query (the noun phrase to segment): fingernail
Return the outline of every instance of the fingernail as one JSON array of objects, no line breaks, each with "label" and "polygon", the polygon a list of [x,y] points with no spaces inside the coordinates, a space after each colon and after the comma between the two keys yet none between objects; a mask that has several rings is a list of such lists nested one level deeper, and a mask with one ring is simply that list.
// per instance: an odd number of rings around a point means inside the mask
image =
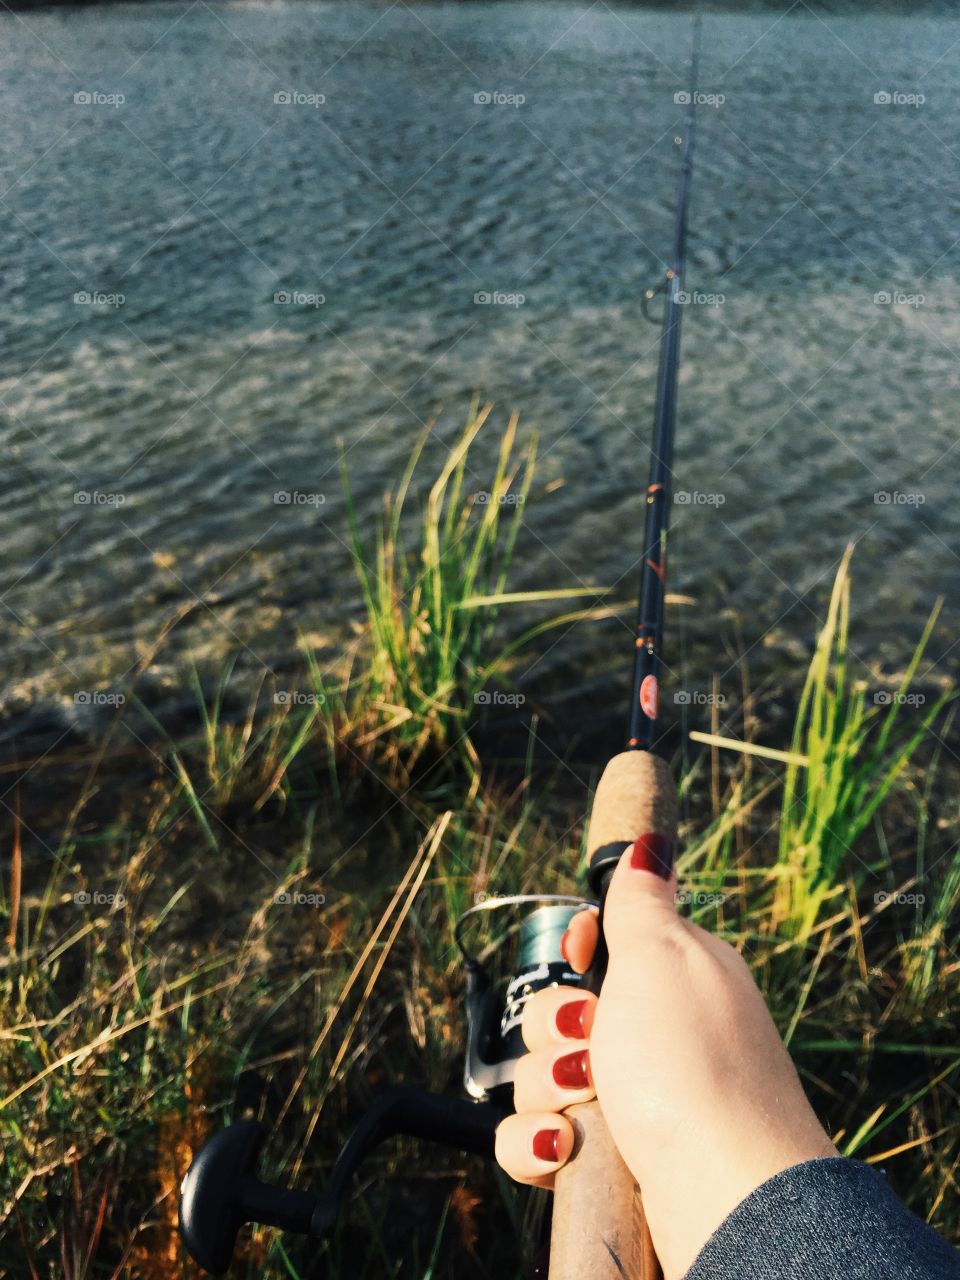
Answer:
[{"label": "fingernail", "polygon": [[584,1019],[588,1003],[585,999],[562,1004],[556,1014],[555,1022],[557,1029],[563,1037],[576,1039],[587,1039],[587,1034]]},{"label": "fingernail", "polygon": [[563,959],[568,965],[571,965],[571,961],[568,952],[568,941],[570,937],[570,933],[568,929],[561,937],[560,946],[560,952]]},{"label": "fingernail", "polygon": [[559,1158],[559,1149],[560,1129],[544,1129],[537,1132],[534,1136],[532,1146],[534,1156],[538,1159],[550,1162],[557,1162]]},{"label": "fingernail", "polygon": [[673,843],[666,837],[655,832],[639,837],[633,844],[630,864],[633,869],[652,872],[664,879],[669,879],[673,865]]},{"label": "fingernail", "polygon": [[556,1060],[553,1067],[553,1076],[555,1083],[564,1088],[575,1089],[589,1088],[588,1055],[587,1050],[581,1050],[561,1057]]}]

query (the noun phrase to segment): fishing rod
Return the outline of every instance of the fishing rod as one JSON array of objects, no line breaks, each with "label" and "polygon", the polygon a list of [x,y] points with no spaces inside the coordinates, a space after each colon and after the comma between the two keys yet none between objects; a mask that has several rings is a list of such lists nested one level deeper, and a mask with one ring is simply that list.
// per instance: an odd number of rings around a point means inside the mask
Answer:
[{"label": "fishing rod", "polygon": [[[599,902],[599,935],[591,966],[582,981],[586,988],[599,996],[609,960],[603,929],[605,895],[621,857],[629,853],[633,866],[662,871],[672,866],[678,823],[676,786],[666,761],[653,754],[658,717],[666,587],[666,553],[673,480],[673,456],[690,185],[692,172],[702,17],[698,12],[694,26],[672,255],[662,283],[646,293],[643,307],[659,293],[665,294],[661,334],[639,600],[634,647],[633,682],[625,750],[609,760],[597,786],[587,835],[588,883]],[[573,1158],[555,1174],[549,1280],[663,1280],[644,1212],[641,1191],[612,1141],[597,1100],[566,1109],[575,1132]]]},{"label": "fishing rod", "polygon": [[[323,1191],[298,1190],[261,1181],[255,1170],[270,1131],[258,1120],[239,1121],[213,1135],[196,1155],[181,1186],[180,1233],[189,1253],[204,1270],[218,1276],[229,1268],[241,1227],[253,1221],[323,1240],[333,1230],[354,1174],[366,1158],[389,1139],[404,1135],[493,1158],[496,1128],[513,1109],[513,1082],[517,1064],[525,1052],[520,1026],[526,1004],[539,990],[563,984],[599,993],[608,961],[603,935],[603,907],[609,882],[621,857],[629,850],[636,865],[661,866],[671,857],[677,830],[677,792],[667,763],[654,753],[662,654],[666,559],[681,322],[701,21],[695,19],[673,249],[663,282],[645,294],[640,306],[649,319],[648,303],[662,292],[664,300],[631,700],[626,749],[607,763],[596,789],[587,835],[588,881],[593,897],[529,894],[485,899],[461,915],[453,933],[465,970],[464,1098],[442,1096],[401,1084],[385,1091],[366,1112],[337,1157]],[[549,1250],[549,1280],[661,1280],[662,1275],[644,1218],[641,1194],[610,1136],[597,1101],[566,1109],[576,1135],[572,1158],[556,1173]],[[561,940],[575,913],[599,906],[601,931],[591,967],[584,976],[573,971],[561,953]]]},{"label": "fishing rod", "polygon": [[627,749],[651,750],[658,714],[666,584],[666,557],[673,478],[672,464],[674,439],[690,189],[696,121],[697,90],[702,20],[699,13],[695,19],[685,129],[683,138],[672,257],[661,285],[647,292],[645,302],[662,290],[666,295],[662,321],[650,471],[646,494],[646,513],[643,556],[635,644],[633,683],[627,742]]}]

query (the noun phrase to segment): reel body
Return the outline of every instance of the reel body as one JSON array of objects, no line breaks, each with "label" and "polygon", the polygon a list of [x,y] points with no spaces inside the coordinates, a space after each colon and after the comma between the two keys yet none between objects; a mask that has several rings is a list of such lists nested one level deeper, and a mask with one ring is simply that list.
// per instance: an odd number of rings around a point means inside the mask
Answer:
[{"label": "reel body", "polygon": [[[516,1061],[525,1053],[521,1028],[524,1005],[537,991],[556,985],[580,986],[583,978],[571,969],[560,952],[561,939],[575,913],[593,904],[584,899],[556,895],[520,895],[486,900],[459,917],[455,935],[463,957],[466,974],[465,1002],[467,1022],[464,1086],[470,1098],[510,1106]],[[490,973],[490,960],[502,947],[502,942],[493,942],[479,955],[470,954],[462,940],[467,922],[503,910],[537,903],[542,904],[520,921],[517,931],[519,943],[510,976],[498,983]]]}]

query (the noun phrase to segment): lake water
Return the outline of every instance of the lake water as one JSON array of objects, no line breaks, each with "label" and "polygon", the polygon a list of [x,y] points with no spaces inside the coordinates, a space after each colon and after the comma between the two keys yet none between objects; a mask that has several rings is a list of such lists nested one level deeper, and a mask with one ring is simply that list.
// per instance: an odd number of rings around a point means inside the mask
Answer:
[{"label": "lake water", "polygon": [[[334,654],[356,608],[337,461],[341,439],[362,511],[371,516],[424,422],[439,414],[432,467],[478,394],[497,404],[474,465],[478,490],[510,410],[540,439],[541,466],[512,586],[620,585],[624,598],[634,594],[658,334],[638,304],[669,250],[690,31],[689,15],[632,7],[530,3],[371,6],[284,1],[268,4],[125,5],[4,15],[0,71],[4,123],[0,407],[6,460],[0,516],[4,720],[9,729],[44,722],[52,733],[92,714],[73,694],[119,681],[177,608],[200,598],[157,658],[157,686],[179,684],[178,663],[239,652],[241,669],[284,668],[299,630]],[[706,19],[694,187],[677,448],[677,488],[692,497],[675,507],[672,588],[697,600],[670,623],[684,683],[738,683],[729,666],[742,648],[761,669],[796,661],[813,634],[843,544],[855,537],[856,652],[866,665],[897,668],[938,593],[949,599],[937,649],[947,651],[960,618],[957,487],[960,371],[960,19],[950,16],[815,15],[801,3],[783,17],[765,8]],[[599,680],[603,698],[621,697],[630,641],[616,622],[569,631],[516,676],[533,697]],[[293,490],[323,498],[277,506],[274,493]]]}]

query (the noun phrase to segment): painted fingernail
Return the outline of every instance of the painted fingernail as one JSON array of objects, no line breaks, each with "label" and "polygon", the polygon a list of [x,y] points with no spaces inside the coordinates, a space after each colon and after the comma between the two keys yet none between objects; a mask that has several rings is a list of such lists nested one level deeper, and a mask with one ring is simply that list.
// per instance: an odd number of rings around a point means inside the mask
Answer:
[{"label": "painted fingernail", "polygon": [[568,952],[568,944],[570,936],[569,930],[564,932],[561,938],[560,945],[560,952],[563,959],[569,966],[572,963]]},{"label": "painted fingernail", "polygon": [[534,1135],[532,1147],[534,1156],[538,1159],[550,1162],[557,1162],[559,1158],[559,1149],[560,1129],[544,1129],[539,1131]]},{"label": "painted fingernail", "polygon": [[562,1037],[576,1039],[586,1039],[588,1034],[585,1024],[585,1016],[588,1005],[586,999],[562,1004],[556,1013],[555,1024]]},{"label": "painted fingernail", "polygon": [[587,1050],[581,1050],[558,1058],[553,1065],[553,1076],[555,1083],[564,1088],[575,1089],[589,1088],[588,1055]]},{"label": "painted fingernail", "polygon": [[633,869],[652,872],[664,879],[669,879],[673,865],[673,844],[666,836],[651,832],[640,837],[633,843],[630,864]]}]

